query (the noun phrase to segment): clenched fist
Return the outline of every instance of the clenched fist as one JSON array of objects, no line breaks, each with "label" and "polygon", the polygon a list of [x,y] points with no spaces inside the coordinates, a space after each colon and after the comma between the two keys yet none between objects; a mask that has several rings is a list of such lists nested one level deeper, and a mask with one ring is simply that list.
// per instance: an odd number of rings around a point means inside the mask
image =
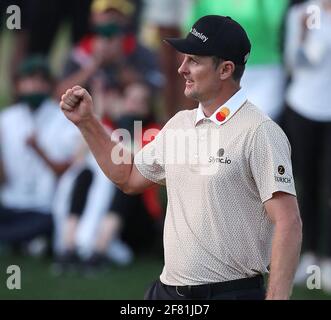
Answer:
[{"label": "clenched fist", "polygon": [[61,99],[60,106],[66,117],[76,125],[78,125],[94,117],[93,110],[93,104],[92,99],[87,90],[79,86],[75,86],[71,89],[69,89],[62,95]]}]

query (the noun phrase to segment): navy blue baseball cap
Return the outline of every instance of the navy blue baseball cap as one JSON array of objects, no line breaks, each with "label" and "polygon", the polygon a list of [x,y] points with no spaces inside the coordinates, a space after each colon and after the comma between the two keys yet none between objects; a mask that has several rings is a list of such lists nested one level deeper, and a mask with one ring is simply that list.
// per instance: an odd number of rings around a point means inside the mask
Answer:
[{"label": "navy blue baseball cap", "polygon": [[173,46],[176,50],[183,53],[204,56],[216,56],[225,60],[229,60],[238,65],[245,65],[250,54],[251,48],[251,44],[246,32],[240,24],[228,16],[210,15],[201,17],[198,21],[195,22],[186,38],[170,38],[163,40]]}]

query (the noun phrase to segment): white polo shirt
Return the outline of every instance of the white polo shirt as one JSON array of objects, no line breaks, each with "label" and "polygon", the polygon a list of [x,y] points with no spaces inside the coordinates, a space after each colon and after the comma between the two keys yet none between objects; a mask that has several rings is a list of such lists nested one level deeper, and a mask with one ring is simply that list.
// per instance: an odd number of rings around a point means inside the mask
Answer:
[{"label": "white polo shirt", "polygon": [[0,128],[1,160],[2,160],[6,177],[6,182],[1,186],[0,193],[2,205],[12,208],[28,210],[36,210],[47,213],[50,212],[57,182],[57,178],[54,173],[34,150],[27,145],[26,141],[32,134],[36,135],[37,143],[50,159],[54,161],[62,162],[70,160],[76,152],[80,135],[78,129],[69,122],[61,111],[59,106],[54,100],[46,100],[35,112],[31,112],[29,108],[26,104],[17,104],[9,107],[0,113]]},{"label": "white polo shirt", "polygon": [[290,146],[287,138],[279,126],[246,99],[245,93],[241,89],[209,118],[205,117],[201,108],[177,113],[165,126],[151,143],[145,146],[135,157],[135,165],[144,177],[157,183],[166,184],[168,201],[164,230],[164,242],[165,264],[160,280],[167,285],[194,285],[233,280],[268,272],[267,268],[270,262],[273,226],[266,213],[263,203],[272,197],[274,192],[280,191],[295,195],[295,190],[290,157]]}]

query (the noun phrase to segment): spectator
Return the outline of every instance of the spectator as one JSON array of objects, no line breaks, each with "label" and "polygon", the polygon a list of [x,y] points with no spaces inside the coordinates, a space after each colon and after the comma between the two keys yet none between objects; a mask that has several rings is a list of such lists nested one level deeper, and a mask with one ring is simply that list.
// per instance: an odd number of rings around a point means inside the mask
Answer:
[{"label": "spectator", "polygon": [[[99,226],[105,214],[106,214],[114,193],[114,185],[108,181],[89,152],[85,149],[85,154],[81,159],[77,159],[73,166],[64,174],[60,181],[56,195],[54,208],[55,218],[55,248],[56,258],[54,266],[54,271],[60,274],[73,268],[82,267],[84,262],[90,260],[98,236]],[[114,237],[113,241],[105,250],[110,259],[119,264],[124,265],[130,262],[132,258],[132,254],[130,249],[118,239]]]},{"label": "spectator", "polygon": [[[298,194],[300,201],[303,224],[303,254],[295,279],[296,283],[302,283],[306,281],[308,266],[318,264],[321,257],[322,275],[322,284],[325,290],[331,291],[331,238],[330,234],[331,222],[331,146],[330,142],[331,136],[331,93],[330,89],[331,85],[330,77],[331,69],[331,44],[330,40],[331,18],[331,1],[319,1],[309,1],[303,4],[293,6],[288,13],[287,21],[285,49],[285,60],[291,79],[286,95],[286,107],[284,115],[284,125],[293,149],[293,157],[294,173],[298,181]],[[308,6],[312,5],[320,7],[320,26],[312,25],[313,17],[308,15]]]},{"label": "spectator", "polygon": [[52,229],[52,218],[51,209],[57,180],[66,170],[70,165],[79,135],[78,131],[70,125],[61,112],[57,103],[51,98],[53,84],[51,75],[46,61],[40,57],[31,57],[23,62],[16,80],[16,93],[18,102],[1,112],[0,118],[1,159],[5,179],[0,192],[0,242],[10,244],[25,244],[39,236],[50,236]]},{"label": "spectator", "polygon": [[152,52],[140,45],[133,33],[128,32],[129,22],[134,9],[133,4],[127,0],[120,1],[112,0],[93,0],[91,10],[91,18],[93,34],[87,35],[72,51],[65,67],[63,78],[57,89],[57,96],[59,97],[70,87],[77,84],[91,86],[91,80],[100,77],[109,77],[113,79],[120,79],[120,83],[124,87],[128,84],[136,81],[141,77],[154,87],[159,87],[162,83],[162,77],[159,71],[156,59]]}]

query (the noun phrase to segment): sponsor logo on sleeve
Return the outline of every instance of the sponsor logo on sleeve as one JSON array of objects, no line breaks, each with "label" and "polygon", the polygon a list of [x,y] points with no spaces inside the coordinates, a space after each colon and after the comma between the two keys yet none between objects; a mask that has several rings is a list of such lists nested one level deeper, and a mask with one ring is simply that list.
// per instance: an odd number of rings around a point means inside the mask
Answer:
[{"label": "sponsor logo on sleeve", "polygon": [[284,177],[285,171],[286,171],[284,166],[283,165],[279,165],[277,169],[278,173],[280,176],[275,175],[274,178],[275,176],[275,181],[277,182],[289,184],[292,183],[292,178],[286,177]]}]

